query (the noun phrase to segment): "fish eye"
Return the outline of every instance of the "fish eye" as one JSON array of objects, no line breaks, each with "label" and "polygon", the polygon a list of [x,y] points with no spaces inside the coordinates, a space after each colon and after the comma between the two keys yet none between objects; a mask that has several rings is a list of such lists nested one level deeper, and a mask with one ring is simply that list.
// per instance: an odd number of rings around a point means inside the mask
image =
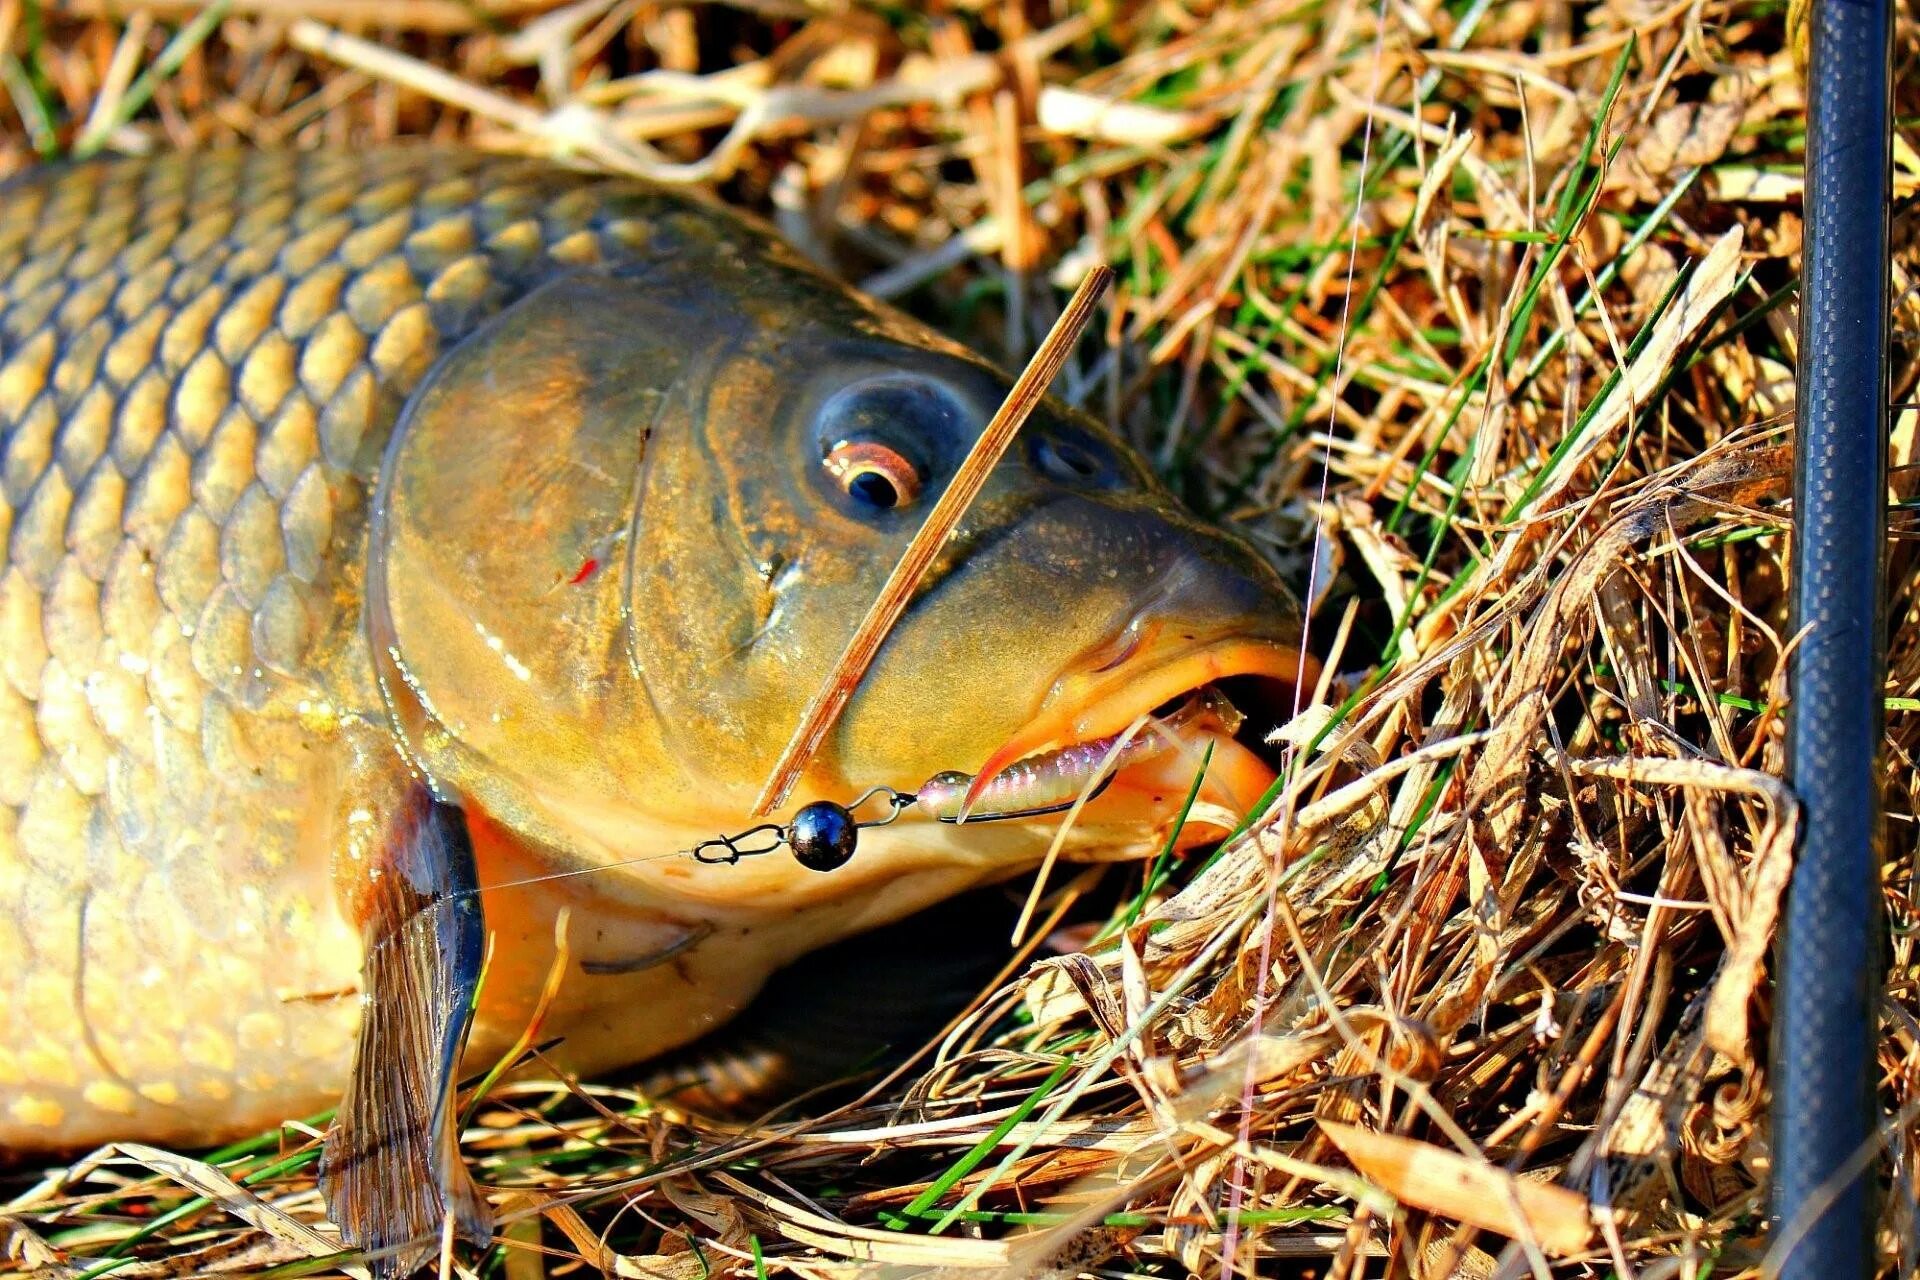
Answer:
[{"label": "fish eye", "polygon": [[963,392],[941,379],[914,372],[892,370],[838,383],[820,402],[813,415],[812,434],[821,468],[819,479],[836,492],[841,508],[861,518],[875,518],[912,505],[927,486],[954,465],[977,430],[977,419]]},{"label": "fish eye", "polygon": [[920,469],[899,451],[885,444],[870,440],[846,440],[829,450],[823,462],[827,472],[855,502],[877,511],[886,511],[910,504],[917,498],[923,483]]}]

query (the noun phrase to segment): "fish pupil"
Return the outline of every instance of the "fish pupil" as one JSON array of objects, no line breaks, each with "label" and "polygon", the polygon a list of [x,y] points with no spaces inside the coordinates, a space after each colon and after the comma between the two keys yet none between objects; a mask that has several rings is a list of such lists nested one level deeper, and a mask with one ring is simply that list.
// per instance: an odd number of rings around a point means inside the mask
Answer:
[{"label": "fish pupil", "polygon": [[823,461],[827,472],[855,503],[871,511],[885,512],[909,503],[917,496],[924,470],[900,450],[876,440],[855,438],[843,441],[828,452]]},{"label": "fish pupil", "polygon": [[847,486],[849,494],[859,501],[880,510],[890,510],[899,504],[899,494],[892,481],[877,471],[862,471],[848,478]]}]

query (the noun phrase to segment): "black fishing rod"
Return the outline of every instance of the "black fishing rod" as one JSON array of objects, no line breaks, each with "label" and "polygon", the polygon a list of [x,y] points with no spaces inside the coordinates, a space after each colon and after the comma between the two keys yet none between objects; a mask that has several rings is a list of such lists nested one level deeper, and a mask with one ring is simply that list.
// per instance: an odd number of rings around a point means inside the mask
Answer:
[{"label": "black fishing rod", "polygon": [[1806,147],[1791,580],[1794,628],[1805,633],[1792,663],[1786,772],[1802,803],[1797,860],[1782,922],[1773,1047],[1772,1205],[1774,1233],[1767,1269],[1785,1280],[1866,1280],[1874,1274],[1878,1132],[1876,1048],[1880,991],[1881,754],[1885,655],[1884,592],[1888,418],[1891,0],[1813,0]]}]

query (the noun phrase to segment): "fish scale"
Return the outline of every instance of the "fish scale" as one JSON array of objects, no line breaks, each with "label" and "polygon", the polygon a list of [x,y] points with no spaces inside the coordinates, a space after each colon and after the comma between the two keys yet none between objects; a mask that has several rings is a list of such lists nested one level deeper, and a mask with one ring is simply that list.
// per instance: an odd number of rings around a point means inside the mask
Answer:
[{"label": "fish scale", "polygon": [[193,1106],[236,1100],[235,1113],[267,1113],[335,1085],[354,1030],[359,951],[321,874],[288,875],[318,795],[344,804],[342,756],[380,754],[358,613],[368,486],[399,407],[440,351],[556,269],[635,252],[661,209],[630,184],[462,152],[387,150],[360,157],[215,154],[70,167],[13,183],[0,216],[0,682],[0,1020],[0,1127],[85,1142],[132,1121],[154,1136],[204,1137]]}]

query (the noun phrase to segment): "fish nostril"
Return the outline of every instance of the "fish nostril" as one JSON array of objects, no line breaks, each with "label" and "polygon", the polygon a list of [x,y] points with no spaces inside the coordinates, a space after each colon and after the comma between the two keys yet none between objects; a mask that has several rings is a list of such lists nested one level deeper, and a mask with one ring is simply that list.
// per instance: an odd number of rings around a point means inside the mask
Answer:
[{"label": "fish nostril", "polygon": [[1054,438],[1045,438],[1040,442],[1036,451],[1036,460],[1044,474],[1061,483],[1078,484],[1097,477],[1102,471],[1101,462],[1088,451],[1072,441]]}]

